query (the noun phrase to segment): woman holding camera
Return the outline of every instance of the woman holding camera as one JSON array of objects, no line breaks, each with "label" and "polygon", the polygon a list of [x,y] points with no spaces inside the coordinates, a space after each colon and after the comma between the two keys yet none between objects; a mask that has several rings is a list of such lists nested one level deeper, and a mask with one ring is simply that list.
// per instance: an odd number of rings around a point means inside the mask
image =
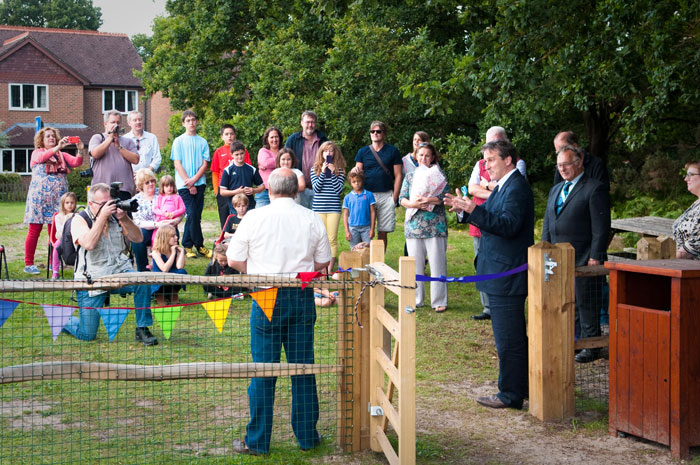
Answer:
[{"label": "woman holding camera", "polygon": [[61,138],[59,131],[54,128],[46,127],[37,132],[34,139],[35,149],[32,153],[30,163],[32,175],[27,197],[24,222],[30,226],[25,243],[25,264],[24,273],[39,274],[39,270],[34,264],[34,257],[39,237],[44,224],[50,224],[53,216],[59,209],[59,204],[61,196],[68,191],[68,184],[67,175],[71,167],[76,167],[82,165],[85,152],[84,144],[77,140],[78,156],[74,156],[61,151],[70,143],[68,137]]}]

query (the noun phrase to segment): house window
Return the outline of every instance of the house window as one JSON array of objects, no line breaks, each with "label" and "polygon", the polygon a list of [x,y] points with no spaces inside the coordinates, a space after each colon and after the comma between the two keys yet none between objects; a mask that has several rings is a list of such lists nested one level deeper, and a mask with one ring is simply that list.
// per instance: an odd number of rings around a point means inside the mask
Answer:
[{"label": "house window", "polygon": [[10,92],[10,110],[42,110],[49,111],[48,98],[48,85],[23,84],[9,84]]},{"label": "house window", "polygon": [[33,150],[32,148],[16,148],[12,149],[2,149],[2,158],[0,161],[0,172],[5,172],[23,174],[31,174],[30,163],[30,157]]},{"label": "house window", "polygon": [[138,109],[137,102],[138,93],[134,90],[103,89],[103,113],[112,110],[116,110],[124,114]]}]

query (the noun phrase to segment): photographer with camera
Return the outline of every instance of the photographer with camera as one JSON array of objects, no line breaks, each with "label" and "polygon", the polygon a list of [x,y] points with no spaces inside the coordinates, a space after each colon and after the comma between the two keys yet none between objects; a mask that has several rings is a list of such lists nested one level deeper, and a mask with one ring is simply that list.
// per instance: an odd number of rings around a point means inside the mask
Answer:
[{"label": "photographer with camera", "polygon": [[135,187],[132,164],[138,164],[140,158],[134,140],[120,135],[121,114],[115,110],[104,113],[104,121],[105,133],[97,134],[92,137],[89,144],[89,149],[92,160],[92,169],[93,173],[92,186],[101,183],[110,184],[115,181],[123,183],[119,197],[124,200],[128,199],[135,193]]},{"label": "photographer with camera", "polygon": [[[75,280],[88,280],[121,273],[133,272],[132,265],[127,255],[128,241],[139,242],[143,240],[142,232],[119,206],[133,206],[133,202],[120,202],[112,197],[118,193],[119,186],[115,183],[111,196],[109,185],[98,183],[93,185],[88,193],[88,205],[86,216],[81,213],[73,218],[70,226],[72,237],[77,249],[77,258],[75,266]],[[151,294],[149,285],[128,285],[118,289],[104,290],[76,291],[79,308],[79,317],[72,316],[64,330],[80,340],[94,340],[99,326],[100,315],[96,308],[103,308],[108,293],[115,294],[134,293],[134,303],[136,318],[135,340],[149,346],[159,343],[148,328],[153,322],[150,308]]]}]

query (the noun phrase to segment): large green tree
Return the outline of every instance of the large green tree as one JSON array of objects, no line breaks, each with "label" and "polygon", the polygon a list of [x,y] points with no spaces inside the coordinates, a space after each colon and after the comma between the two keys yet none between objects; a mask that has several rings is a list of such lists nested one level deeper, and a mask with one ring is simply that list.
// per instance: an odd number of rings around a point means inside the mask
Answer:
[{"label": "large green tree", "polygon": [[58,28],[67,29],[96,30],[102,25],[101,8],[93,6],[92,0],[3,0],[0,4],[0,24],[24,26]]}]

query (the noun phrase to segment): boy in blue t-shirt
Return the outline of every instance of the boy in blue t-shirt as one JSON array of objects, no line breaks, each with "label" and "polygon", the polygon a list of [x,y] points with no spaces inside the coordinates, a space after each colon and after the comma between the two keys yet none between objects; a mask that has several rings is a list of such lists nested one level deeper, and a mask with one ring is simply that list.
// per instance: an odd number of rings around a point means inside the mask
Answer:
[{"label": "boy in blue t-shirt", "polygon": [[369,242],[374,236],[374,231],[376,214],[375,205],[376,201],[373,194],[363,188],[365,178],[364,171],[354,168],[348,174],[349,181],[353,189],[343,200],[343,215],[346,239],[350,242],[351,248],[361,242]]},{"label": "boy in blue t-shirt", "polygon": [[257,169],[244,161],[245,153],[245,147],[240,141],[234,141],[231,145],[230,149],[232,156],[232,162],[224,170],[222,174],[219,189],[220,195],[228,198],[229,208],[229,214],[235,213],[230,199],[237,194],[245,194],[249,200],[249,209],[255,209],[255,201],[254,194],[258,193],[265,189],[264,183]]}]

